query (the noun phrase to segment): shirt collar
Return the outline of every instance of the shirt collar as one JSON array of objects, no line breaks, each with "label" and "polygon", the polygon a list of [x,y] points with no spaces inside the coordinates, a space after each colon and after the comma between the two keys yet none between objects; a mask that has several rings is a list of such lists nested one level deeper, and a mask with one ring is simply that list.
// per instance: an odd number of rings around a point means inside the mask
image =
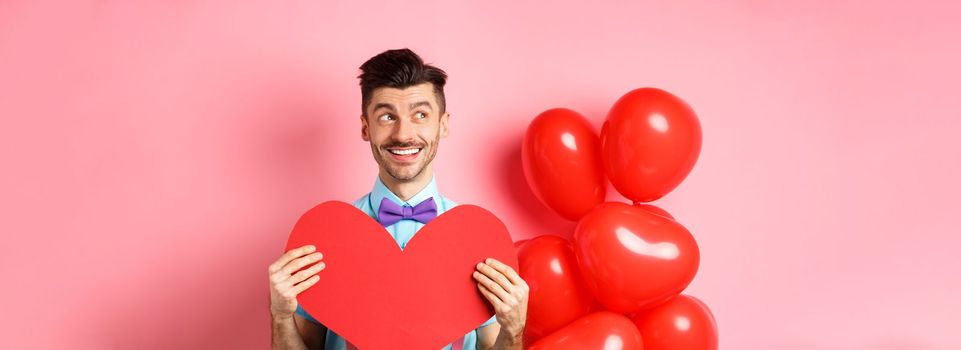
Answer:
[{"label": "shirt collar", "polygon": [[420,191],[407,201],[403,201],[395,194],[387,188],[378,175],[370,195],[370,204],[374,213],[378,213],[380,204],[383,198],[387,198],[400,206],[408,205],[412,207],[429,198],[434,197],[434,201],[439,205],[440,198],[436,183],[436,178],[432,175],[431,181]]}]

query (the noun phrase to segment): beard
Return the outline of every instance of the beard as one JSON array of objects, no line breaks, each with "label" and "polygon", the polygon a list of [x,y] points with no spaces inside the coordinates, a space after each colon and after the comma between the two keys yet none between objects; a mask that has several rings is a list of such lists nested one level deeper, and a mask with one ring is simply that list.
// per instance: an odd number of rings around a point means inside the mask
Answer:
[{"label": "beard", "polygon": [[[439,131],[438,134],[432,142],[393,142],[378,146],[371,143],[372,152],[378,164],[393,178],[399,181],[404,182],[417,178],[432,161],[436,155],[439,138]],[[408,148],[406,147],[420,148],[416,162],[412,164],[407,164],[401,165],[394,162],[391,158],[391,153],[387,148]]]}]

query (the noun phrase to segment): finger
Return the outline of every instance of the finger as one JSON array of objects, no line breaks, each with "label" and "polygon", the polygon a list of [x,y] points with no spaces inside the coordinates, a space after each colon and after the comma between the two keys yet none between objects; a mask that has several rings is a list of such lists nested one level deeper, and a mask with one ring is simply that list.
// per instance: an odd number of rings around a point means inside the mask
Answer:
[{"label": "finger", "polygon": [[506,290],[510,290],[513,285],[501,272],[496,270],[489,265],[480,262],[477,266],[477,270],[479,271],[500,285]]},{"label": "finger", "polygon": [[484,285],[479,284],[481,288],[491,294],[491,298],[492,297],[497,299],[496,303],[492,302],[492,306],[493,306],[497,314],[504,314],[511,311],[514,307],[518,305],[517,300],[512,298],[505,301],[500,299],[494,292],[489,289]]},{"label": "finger", "polygon": [[296,248],[290,250],[284,254],[273,264],[271,266],[272,271],[276,272],[280,270],[291,261],[295,259],[315,251],[316,247],[312,245],[307,245]]},{"label": "finger", "polygon": [[310,254],[296,259],[284,266],[280,273],[285,277],[289,276],[303,267],[315,262],[319,261],[323,258],[323,254],[320,252],[315,252]]},{"label": "finger", "polygon": [[285,283],[292,285],[303,281],[323,270],[326,266],[325,267],[325,262],[320,262],[315,264],[310,267],[299,272],[293,275],[284,282]]},{"label": "finger", "polygon": [[316,250],[316,247],[312,245],[307,245],[296,248],[290,250],[284,254],[268,267],[269,274],[273,274],[281,270],[282,267],[292,260],[296,258],[312,252]]},{"label": "finger", "polygon": [[513,268],[508,265],[501,262],[493,258],[488,258],[485,262],[496,270],[500,272],[508,278],[512,284],[519,285],[523,283],[523,279],[519,276]]},{"label": "finger", "polygon": [[291,289],[295,295],[299,294],[319,281],[319,276],[315,275],[297,284]]},{"label": "finger", "polygon": [[507,303],[510,299],[510,293],[506,290],[499,284],[495,282],[490,278],[488,276],[476,271],[472,274],[476,281],[477,281],[484,286],[490,291],[494,293],[502,302]]},{"label": "finger", "polygon": [[487,287],[480,283],[477,283],[478,289],[492,305],[496,309],[494,310],[499,310],[506,307],[505,306],[498,296],[491,292]]}]

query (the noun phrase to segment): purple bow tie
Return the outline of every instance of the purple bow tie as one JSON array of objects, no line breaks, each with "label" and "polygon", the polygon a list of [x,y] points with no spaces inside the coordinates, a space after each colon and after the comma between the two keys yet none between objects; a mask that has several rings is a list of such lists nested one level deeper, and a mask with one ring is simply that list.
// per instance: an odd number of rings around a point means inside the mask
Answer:
[{"label": "purple bow tie", "polygon": [[386,198],[382,199],[378,212],[378,221],[385,227],[389,226],[403,219],[411,219],[425,224],[437,216],[437,212],[436,205],[432,197],[425,200],[413,207],[405,206],[401,206]]}]

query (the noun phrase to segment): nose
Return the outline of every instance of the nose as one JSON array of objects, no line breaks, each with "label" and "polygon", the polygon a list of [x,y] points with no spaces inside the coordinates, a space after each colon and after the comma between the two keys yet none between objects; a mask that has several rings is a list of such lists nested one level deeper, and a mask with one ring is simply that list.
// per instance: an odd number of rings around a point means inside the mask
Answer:
[{"label": "nose", "polygon": [[392,136],[396,141],[401,142],[406,142],[411,141],[415,139],[416,133],[415,127],[411,121],[402,118],[397,122]]}]

